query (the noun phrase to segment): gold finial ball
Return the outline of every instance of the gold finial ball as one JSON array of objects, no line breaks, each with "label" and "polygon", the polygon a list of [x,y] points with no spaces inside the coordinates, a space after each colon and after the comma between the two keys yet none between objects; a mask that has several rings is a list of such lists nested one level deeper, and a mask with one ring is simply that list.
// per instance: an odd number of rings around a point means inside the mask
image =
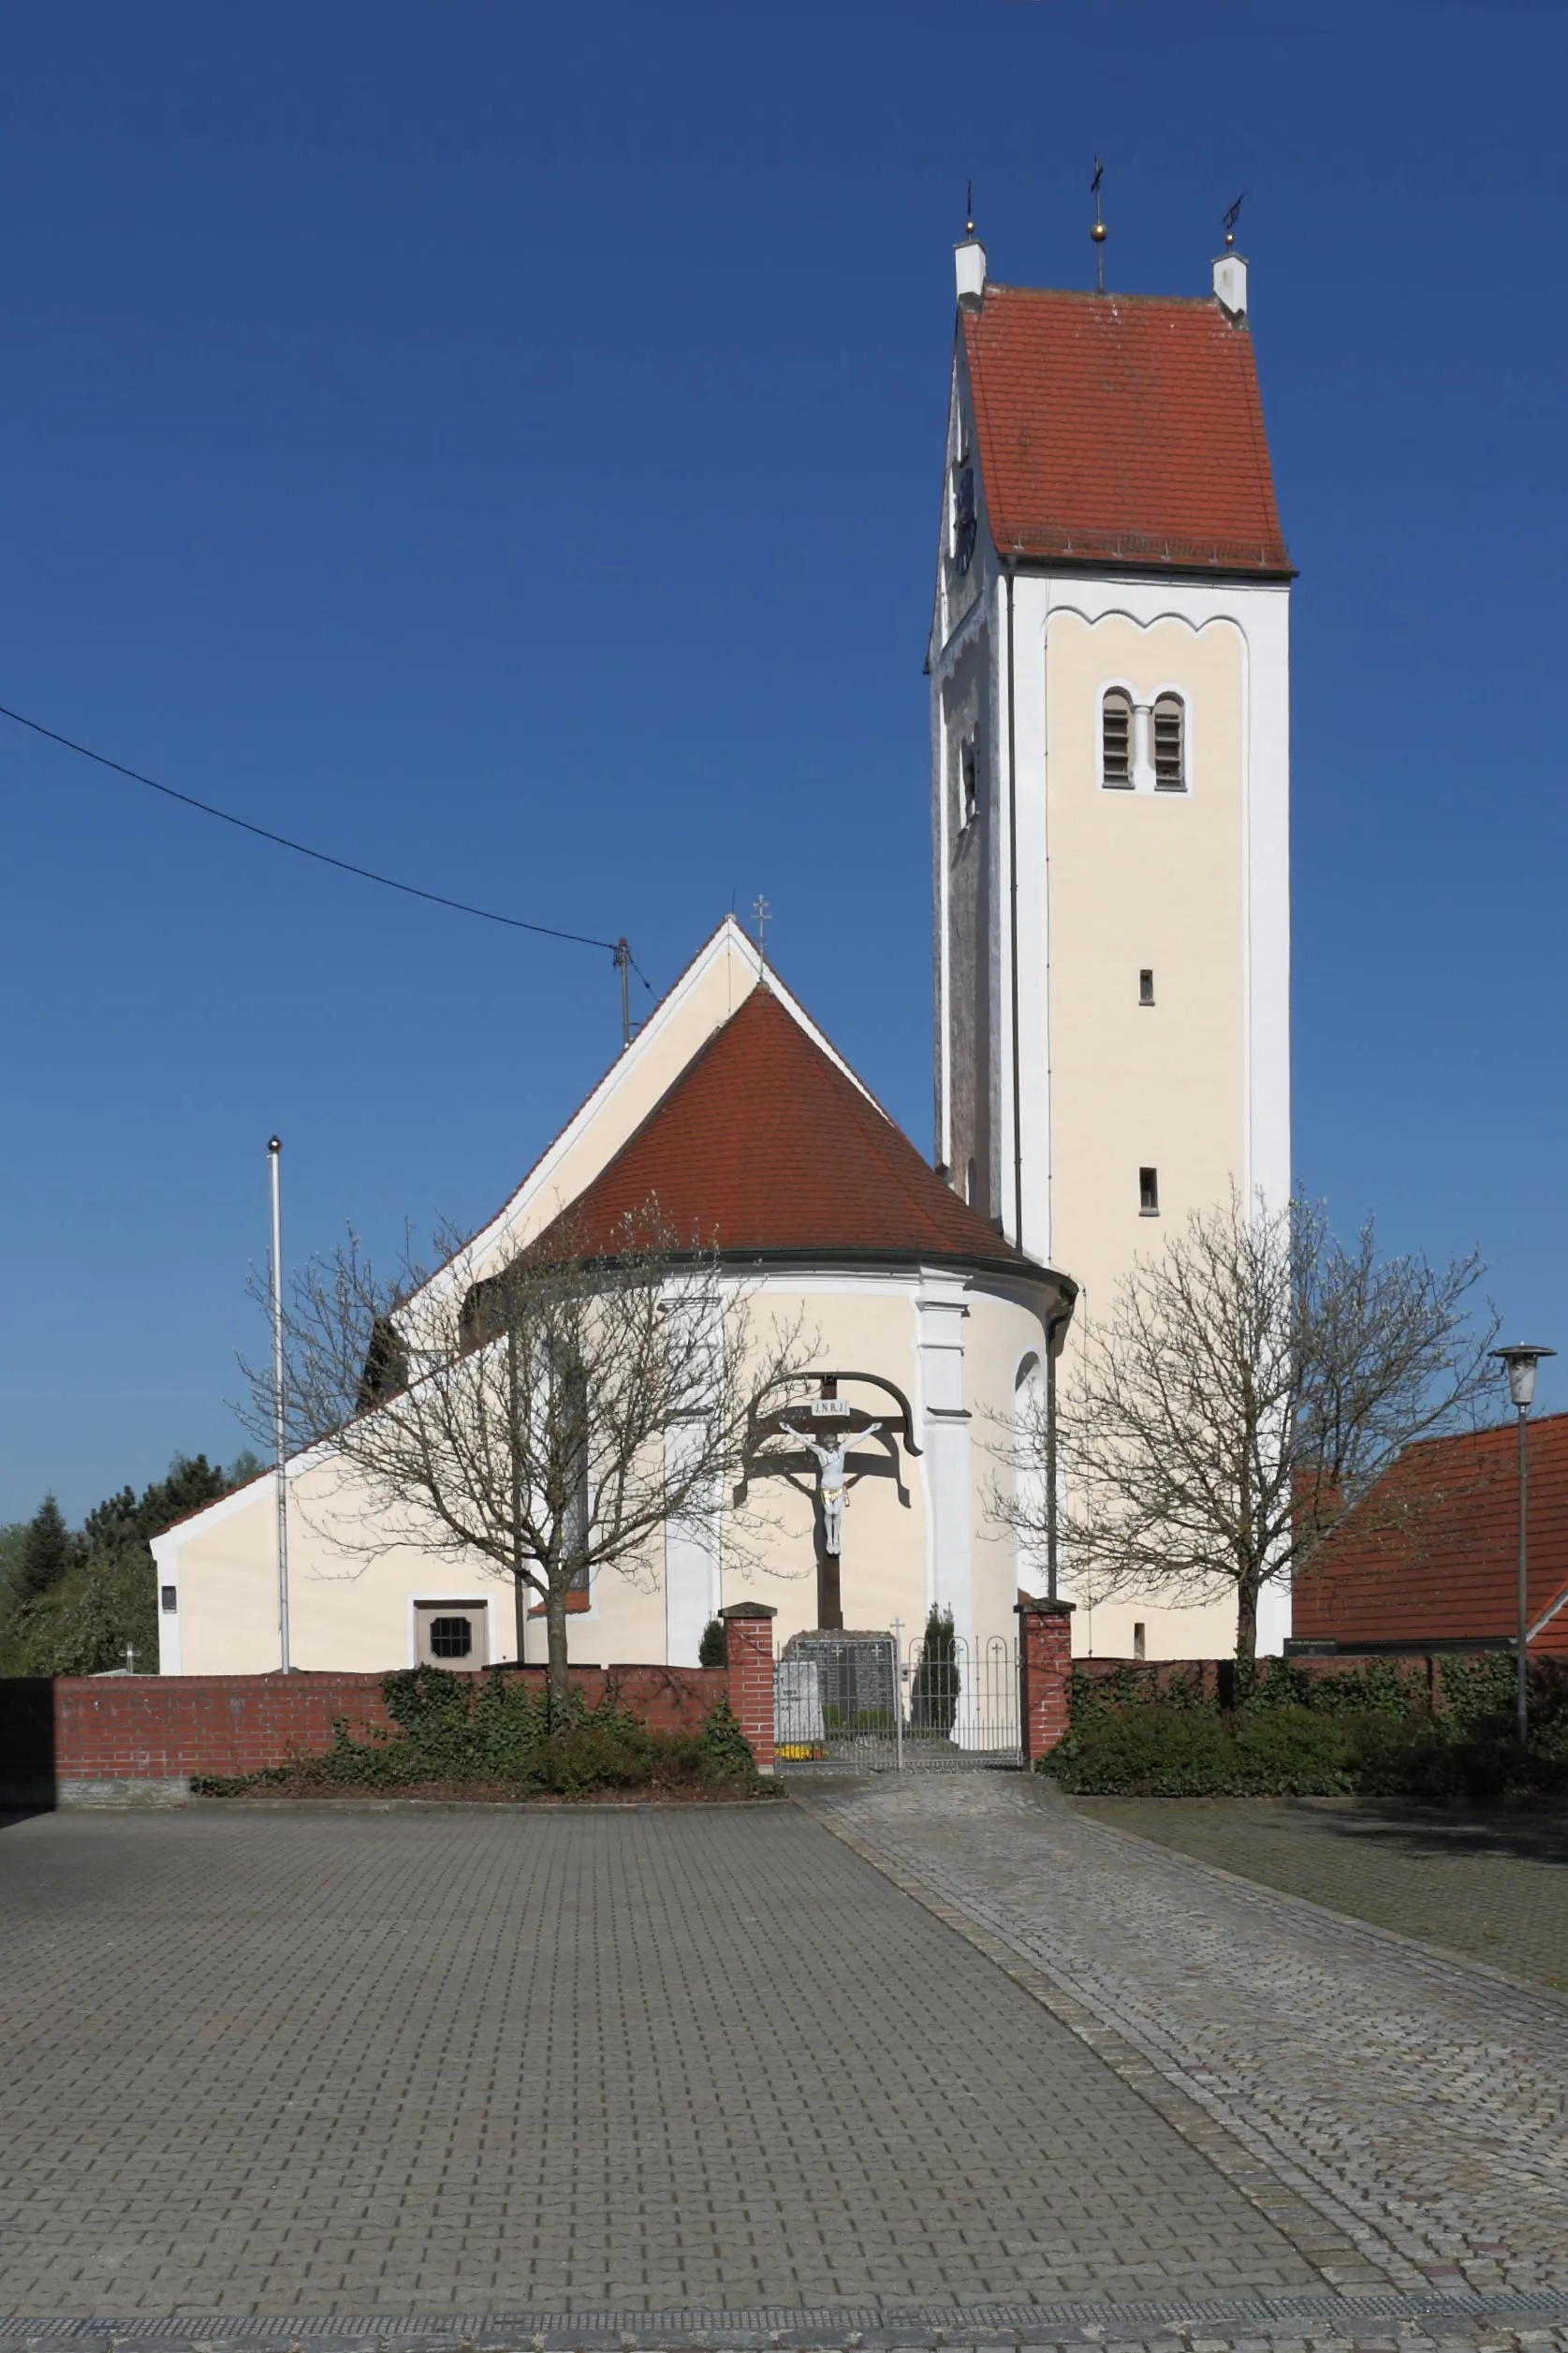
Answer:
[{"label": "gold finial ball", "polygon": [[1102,221],[1096,220],[1090,231],[1092,239],[1096,244],[1100,244],[1106,241],[1108,233],[1106,227]]}]

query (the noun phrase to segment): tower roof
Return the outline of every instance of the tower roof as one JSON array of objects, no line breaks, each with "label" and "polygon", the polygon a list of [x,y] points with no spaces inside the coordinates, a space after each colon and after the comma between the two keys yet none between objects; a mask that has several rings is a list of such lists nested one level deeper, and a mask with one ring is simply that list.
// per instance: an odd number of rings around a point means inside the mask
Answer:
[{"label": "tower roof", "polygon": [[1289,577],[1292,569],[1279,524],[1250,334],[1214,301],[989,287],[979,303],[962,308],[960,321],[972,389],[980,473],[993,539],[1004,556]]},{"label": "tower roof", "polygon": [[551,1240],[569,1233],[573,1251],[613,1253],[626,1227],[654,1199],[671,1233],[730,1257],[774,1258],[949,1260],[1032,1272],[1033,1267],[953,1193],[881,1109],[851,1079],[762,981],[703,1045],[625,1144],[532,1247],[547,1255]]}]

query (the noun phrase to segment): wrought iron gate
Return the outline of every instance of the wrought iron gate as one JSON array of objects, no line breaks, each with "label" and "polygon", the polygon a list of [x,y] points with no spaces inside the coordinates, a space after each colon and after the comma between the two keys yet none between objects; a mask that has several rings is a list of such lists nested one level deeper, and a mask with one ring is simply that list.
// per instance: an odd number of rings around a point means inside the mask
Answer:
[{"label": "wrought iron gate", "polygon": [[1017,1642],[1007,1638],[948,1638],[937,1654],[928,1658],[920,1637],[903,1645],[895,1634],[813,1632],[794,1637],[775,1666],[775,1736],[778,1763],[784,1768],[833,1765],[864,1771],[1010,1769],[1021,1764]]}]

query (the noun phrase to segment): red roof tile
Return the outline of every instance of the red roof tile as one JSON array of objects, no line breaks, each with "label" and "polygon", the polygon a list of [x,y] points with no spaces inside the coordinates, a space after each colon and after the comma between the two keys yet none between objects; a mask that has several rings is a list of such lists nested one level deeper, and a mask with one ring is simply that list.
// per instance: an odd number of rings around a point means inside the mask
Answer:
[{"label": "red roof tile", "polygon": [[[1325,1548],[1312,1570],[1296,1582],[1292,1635],[1341,1643],[1448,1640],[1514,1635],[1517,1624],[1517,1427],[1510,1425],[1412,1445]],[[1533,1420],[1529,1427],[1529,1606],[1532,1622],[1568,1584],[1568,1414]],[[1568,1651],[1568,1614],[1565,1608],[1531,1647],[1545,1653]]]},{"label": "red roof tile", "polygon": [[533,1246],[548,1253],[550,1236],[569,1233],[576,1249],[614,1251],[625,1219],[635,1219],[654,1197],[669,1231],[698,1245],[742,1255],[859,1255],[1004,1263],[1022,1272],[1032,1265],[955,1196],[898,1128],[825,1053],[766,985],[758,985],[710,1039],[593,1182]]},{"label": "red roof tile", "polygon": [[1249,331],[1230,324],[1216,301],[993,287],[960,318],[973,390],[981,478],[994,541],[1003,555],[1289,574],[1290,561],[1280,530]]}]

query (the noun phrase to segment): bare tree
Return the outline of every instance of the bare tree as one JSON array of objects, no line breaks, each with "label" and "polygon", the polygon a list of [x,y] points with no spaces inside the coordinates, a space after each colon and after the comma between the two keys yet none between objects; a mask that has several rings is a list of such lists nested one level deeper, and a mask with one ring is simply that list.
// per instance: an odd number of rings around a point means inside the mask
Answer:
[{"label": "bare tree", "polygon": [[[1056,1438],[1062,1475],[1061,1541],[1073,1581],[1099,1600],[1136,1589],[1186,1604],[1236,1591],[1238,1658],[1254,1658],[1259,1598],[1266,1586],[1308,1573],[1327,1538],[1370,1494],[1409,1442],[1471,1422],[1492,1375],[1486,1361],[1497,1321],[1487,1309],[1479,1330],[1471,1316],[1483,1268],[1473,1254],[1436,1270],[1416,1257],[1382,1257],[1370,1220],[1349,1246],[1334,1239],[1322,1208],[1298,1199],[1274,1213],[1233,1194],[1228,1202],[1192,1216],[1159,1257],[1140,1260],[1120,1286],[1108,1321],[1084,1330],[1061,1394]],[[994,1506],[1027,1552],[1044,1553],[1048,1535],[1045,1474],[1051,1436],[1043,1403],[1025,1414],[1009,1449],[1017,1477]],[[1389,1493],[1388,1512],[1408,1507]]]},{"label": "bare tree", "polygon": [[[310,1449],[323,1473],[331,1541],[367,1556],[407,1544],[452,1559],[476,1556],[514,1584],[519,1659],[531,1596],[544,1606],[551,1701],[566,1699],[568,1597],[606,1568],[633,1577],[652,1570],[658,1537],[674,1527],[716,1546],[723,1483],[744,1459],[750,1402],[763,1385],[798,1374],[806,1360],[795,1324],[757,1335],[754,1298],[710,1249],[678,1246],[652,1204],[624,1220],[609,1249],[585,1249],[564,1222],[500,1267],[480,1263],[471,1244],[456,1242],[432,1274],[405,1250],[389,1281],[378,1276],[355,1239],[296,1277],[286,1315],[286,1408],[290,1452]],[[250,1369],[252,1426],[265,1433],[273,1411],[271,1369]],[[746,1550],[748,1527],[730,1512],[723,1535],[730,1558]]]}]

